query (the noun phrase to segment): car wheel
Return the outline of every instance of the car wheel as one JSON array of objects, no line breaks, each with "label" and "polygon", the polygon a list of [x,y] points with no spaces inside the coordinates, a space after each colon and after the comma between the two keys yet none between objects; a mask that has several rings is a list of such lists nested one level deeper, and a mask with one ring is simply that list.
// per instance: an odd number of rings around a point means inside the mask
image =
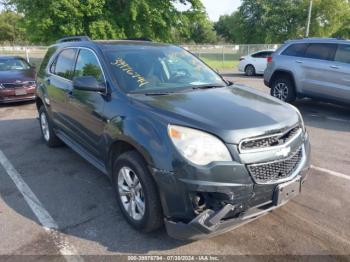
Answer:
[{"label": "car wheel", "polygon": [[293,83],[291,79],[287,77],[281,77],[283,78],[278,78],[275,80],[271,89],[271,95],[285,102],[292,102],[296,100],[295,88]]},{"label": "car wheel", "polygon": [[53,129],[51,120],[50,119],[46,111],[44,106],[41,106],[39,110],[39,119],[42,136],[44,140],[49,147],[55,147],[60,146],[63,144],[61,140],[57,137]]},{"label": "car wheel", "polygon": [[163,218],[161,206],[157,189],[146,164],[142,157],[136,151],[130,151],[123,154],[115,160],[113,171],[113,183],[116,193],[119,206],[128,223],[136,229],[145,232],[151,232],[161,227],[163,223]]},{"label": "car wheel", "polygon": [[255,68],[253,65],[248,65],[247,67],[246,65],[245,72],[246,76],[255,76],[256,73]]}]

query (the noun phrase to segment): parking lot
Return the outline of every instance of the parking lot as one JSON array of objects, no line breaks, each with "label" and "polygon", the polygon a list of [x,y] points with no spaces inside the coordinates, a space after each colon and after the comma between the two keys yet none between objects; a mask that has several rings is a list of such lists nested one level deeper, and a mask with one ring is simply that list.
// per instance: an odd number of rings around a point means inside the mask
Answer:
[{"label": "parking lot", "polygon": [[[333,259],[349,260],[350,249],[350,108],[306,99],[295,103],[302,113],[311,138],[312,148],[312,168],[301,195],[281,208],[251,223],[220,236],[195,242],[183,242],[169,238],[164,230],[149,234],[142,234],[132,229],[125,221],[116,204],[112,188],[107,178],[67,147],[49,149],[42,141],[34,103],[26,103],[0,106],[0,255],[53,255],[57,254],[90,255],[123,255],[127,254],[168,255],[349,255]],[[223,75],[237,84],[247,85],[266,93],[270,91],[264,86],[262,77],[249,78],[236,74]],[[53,222],[58,231],[45,229],[42,225],[42,221]],[[33,206],[28,205],[28,198],[38,210],[33,210]]]}]

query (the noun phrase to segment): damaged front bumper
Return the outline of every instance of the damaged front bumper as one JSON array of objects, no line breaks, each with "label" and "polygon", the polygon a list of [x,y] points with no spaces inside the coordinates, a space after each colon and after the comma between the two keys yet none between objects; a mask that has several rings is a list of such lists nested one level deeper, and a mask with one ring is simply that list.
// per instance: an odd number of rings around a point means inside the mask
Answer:
[{"label": "damaged front bumper", "polygon": [[209,209],[206,210],[200,214],[187,224],[182,222],[176,222],[166,219],[165,220],[165,224],[167,232],[172,238],[183,240],[196,240],[216,236],[232,230],[238,227],[253,221],[267,214],[273,210],[282,206],[301,192],[302,185],[305,181],[308,168],[306,168],[295,178],[291,181],[282,184],[276,185],[272,200],[254,207],[248,209],[240,213],[236,216],[232,218],[226,218],[238,208],[239,210],[239,205],[226,204],[224,207],[217,211]]}]

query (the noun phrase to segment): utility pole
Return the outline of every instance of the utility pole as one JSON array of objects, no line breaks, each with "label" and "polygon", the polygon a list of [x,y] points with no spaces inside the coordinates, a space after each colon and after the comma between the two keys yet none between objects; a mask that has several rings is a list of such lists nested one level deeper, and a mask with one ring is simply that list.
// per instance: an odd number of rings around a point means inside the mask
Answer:
[{"label": "utility pole", "polygon": [[306,29],[306,33],[305,37],[309,37],[310,28],[311,18],[312,12],[313,0],[310,0],[310,2],[308,14],[307,25]]}]

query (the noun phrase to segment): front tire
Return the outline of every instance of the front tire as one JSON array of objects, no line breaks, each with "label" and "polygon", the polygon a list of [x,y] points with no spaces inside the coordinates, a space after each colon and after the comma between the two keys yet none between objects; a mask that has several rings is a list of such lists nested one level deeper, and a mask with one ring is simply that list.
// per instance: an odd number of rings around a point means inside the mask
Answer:
[{"label": "front tire", "polygon": [[273,86],[271,88],[271,95],[285,102],[292,102],[296,100],[296,96],[295,89],[293,82],[289,77],[279,77],[273,82]]},{"label": "front tire", "polygon": [[245,75],[248,76],[254,76],[256,75],[256,71],[254,66],[252,65],[247,65],[245,69]]},{"label": "front tire", "polygon": [[143,232],[149,232],[154,231],[161,227],[163,223],[163,216],[158,193],[155,182],[153,180],[146,164],[142,157],[135,151],[130,151],[125,153],[124,153],[115,160],[113,171],[113,184],[117,197],[117,201],[124,217],[132,227]]},{"label": "front tire", "polygon": [[53,127],[52,122],[47,113],[44,106],[41,106],[39,110],[39,119],[42,136],[43,139],[47,145],[47,146],[52,147],[57,147],[63,145],[62,141],[57,137],[53,129]]}]

